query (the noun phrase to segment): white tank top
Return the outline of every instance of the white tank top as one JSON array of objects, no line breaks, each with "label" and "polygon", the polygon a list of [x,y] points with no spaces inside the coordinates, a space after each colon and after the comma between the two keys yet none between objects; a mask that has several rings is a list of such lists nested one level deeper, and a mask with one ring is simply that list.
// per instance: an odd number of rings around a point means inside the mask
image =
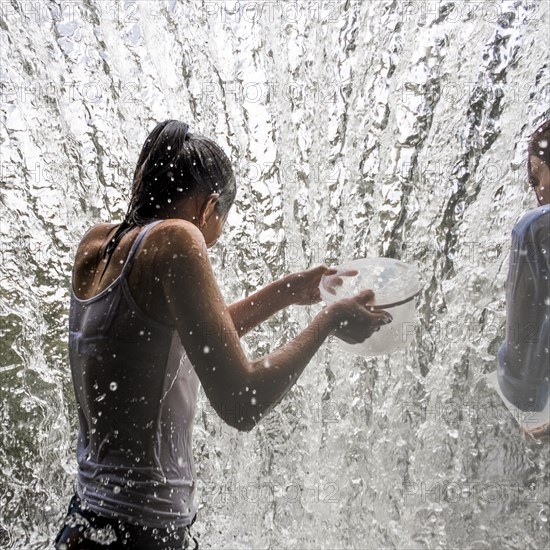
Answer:
[{"label": "white tank top", "polygon": [[175,327],[160,323],[146,315],[132,298],[127,280],[135,254],[148,231],[162,220],[157,220],[144,227],[133,243],[120,275],[112,284],[97,295],[87,300],[78,299],[71,288],[69,323],[69,357],[78,410],[80,428],[77,447],[77,491],[84,504],[97,514],[152,527],[183,526],[190,524],[197,511],[195,500],[196,477],[192,449],[192,430],[199,384],[199,380],[186,355]]}]

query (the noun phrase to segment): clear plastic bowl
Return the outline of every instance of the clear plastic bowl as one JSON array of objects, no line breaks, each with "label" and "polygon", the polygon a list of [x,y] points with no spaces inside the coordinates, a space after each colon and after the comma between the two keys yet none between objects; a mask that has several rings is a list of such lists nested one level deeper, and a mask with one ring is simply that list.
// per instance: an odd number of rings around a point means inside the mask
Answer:
[{"label": "clear plastic bowl", "polygon": [[[366,289],[372,289],[375,295],[372,306],[373,310],[384,310],[392,315],[393,321],[376,332],[362,343],[351,345],[339,339],[339,346],[353,353],[368,356],[384,355],[406,347],[414,337],[416,312],[415,297],[421,290],[419,274],[415,267],[391,258],[372,258],[355,260],[336,266],[339,272],[335,275],[322,277],[320,284],[320,294],[323,301],[328,304],[333,303],[341,299],[353,296]],[[344,283],[340,286],[335,286],[330,283],[336,277],[341,277]],[[341,271],[355,270],[359,273],[354,276],[340,275]],[[329,292],[328,288],[333,288],[335,295]]]}]

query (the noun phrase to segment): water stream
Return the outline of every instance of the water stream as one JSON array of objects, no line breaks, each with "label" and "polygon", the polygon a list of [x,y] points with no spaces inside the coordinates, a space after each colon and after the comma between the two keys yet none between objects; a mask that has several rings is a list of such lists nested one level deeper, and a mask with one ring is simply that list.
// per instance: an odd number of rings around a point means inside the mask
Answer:
[{"label": "water stream", "polygon": [[[331,339],[320,350],[284,402],[253,431],[241,434],[220,421],[202,393],[193,436],[200,508],[195,530],[203,548],[505,549],[546,548],[550,544],[548,445],[526,440],[494,392],[486,388],[483,376],[496,368],[496,352],[504,336],[507,261],[511,228],[523,212],[537,205],[526,180],[526,144],[531,131],[548,116],[550,103],[550,10],[548,1],[303,1],[42,1],[9,0],[0,2],[2,143],[0,202],[0,548],[50,548],[74,487],[77,419],[67,355],[69,287],[74,252],[82,235],[93,223],[122,219],[135,161],[145,137],[157,121],[172,117],[190,122],[193,129],[217,140],[234,162],[239,187],[235,208],[211,257],[228,303],[287,273],[323,263],[330,265],[361,257],[388,256],[417,265],[423,280],[414,345],[390,356],[367,359],[341,351]],[[322,305],[289,308],[246,337],[243,344],[251,358],[263,355],[298,334]]]}]

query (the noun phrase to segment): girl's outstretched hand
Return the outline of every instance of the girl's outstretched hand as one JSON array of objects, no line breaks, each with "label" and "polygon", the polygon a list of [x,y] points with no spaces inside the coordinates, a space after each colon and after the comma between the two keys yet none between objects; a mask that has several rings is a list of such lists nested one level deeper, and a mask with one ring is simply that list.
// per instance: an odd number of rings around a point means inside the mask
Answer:
[{"label": "girl's outstretched hand", "polygon": [[336,296],[335,288],[343,284],[342,276],[354,276],[358,274],[357,270],[330,268],[323,264],[323,265],[287,276],[287,286],[293,297],[293,303],[299,305],[311,305],[317,303],[321,300],[319,288],[320,282],[323,276],[327,277],[326,286],[328,292]]},{"label": "girl's outstretched hand", "polygon": [[336,295],[335,287],[343,285],[343,281],[342,276],[356,276],[358,273],[358,271],[353,269],[338,269],[336,270],[330,270],[335,272],[333,273],[326,273],[327,277],[326,286],[328,292],[334,295]]},{"label": "girl's outstretched hand", "polygon": [[293,298],[293,303],[299,305],[310,305],[318,303],[321,300],[319,288],[320,281],[323,275],[335,275],[338,269],[326,267],[326,264],[303,271],[294,273],[289,275],[285,278],[288,290],[291,294]]}]

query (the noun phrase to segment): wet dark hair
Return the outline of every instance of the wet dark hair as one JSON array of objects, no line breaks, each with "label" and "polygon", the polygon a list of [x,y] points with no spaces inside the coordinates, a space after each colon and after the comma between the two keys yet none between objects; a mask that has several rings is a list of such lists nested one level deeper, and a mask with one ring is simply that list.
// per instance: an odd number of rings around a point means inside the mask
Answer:
[{"label": "wet dark hair", "polygon": [[531,157],[535,156],[542,160],[550,170],[550,119],[539,126],[532,135],[529,141],[528,148],[528,178],[532,187],[537,187],[539,182],[533,173],[531,163]]},{"label": "wet dark hair", "polygon": [[216,210],[222,217],[226,216],[234,201],[236,194],[236,185],[234,173],[229,159],[218,145],[208,138],[190,133],[188,124],[175,120],[167,120],[158,124],[147,137],[139,156],[133,178],[130,201],[126,215],[105,250],[103,256],[109,255],[109,260],[119,241],[126,232],[136,226],[142,226],[156,219],[156,212],[169,204],[196,193],[207,195],[211,193],[219,193]]}]

